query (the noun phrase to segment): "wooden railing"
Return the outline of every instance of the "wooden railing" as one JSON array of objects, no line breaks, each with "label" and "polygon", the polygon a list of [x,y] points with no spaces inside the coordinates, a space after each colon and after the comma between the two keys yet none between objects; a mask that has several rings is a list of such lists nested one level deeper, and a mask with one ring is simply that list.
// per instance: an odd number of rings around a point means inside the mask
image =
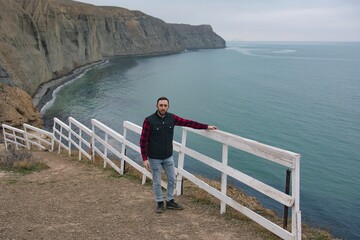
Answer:
[{"label": "wooden railing", "polygon": [[6,150],[8,150],[8,146],[11,144],[15,145],[15,149],[19,149],[19,147],[30,149],[34,146],[44,150],[46,149],[53,150],[53,134],[51,133],[27,124],[23,124],[24,130],[12,127],[5,124],[2,124],[4,140],[5,144]]},{"label": "wooden railing", "polygon": [[[277,148],[219,130],[215,131],[195,130],[190,128],[182,127],[181,143],[174,141],[174,151],[178,153],[178,164],[176,170],[177,177],[176,186],[176,194],[181,195],[183,178],[187,179],[221,201],[220,208],[220,214],[226,213],[226,206],[229,206],[240,212],[283,239],[301,239],[300,183],[300,155],[292,152]],[[125,120],[123,126],[124,131],[122,135],[95,119],[91,120],[91,130],[73,118],[69,117],[69,125],[54,117],[53,133],[50,133],[24,124],[24,130],[17,129],[3,124],[3,128],[5,144],[15,144],[16,148],[23,147],[29,148],[33,145],[53,151],[56,143],[59,154],[62,147],[71,155],[73,147],[79,151],[79,161],[83,156],[92,161],[99,155],[104,163],[104,168],[108,164],[120,174],[124,174],[125,162],[143,174],[142,183],[144,184],[147,178],[152,179],[151,173],[140,164],[126,155],[127,148],[140,155],[139,138],[141,127]],[[286,194],[228,165],[229,147],[249,153],[288,168],[292,170],[291,195]],[[228,183],[227,182],[228,176],[252,188],[291,209],[292,220],[291,231],[286,230],[236,201],[227,194]],[[187,156],[211,167],[221,173],[221,190],[216,189],[189,172],[184,167]],[[221,159],[215,159],[190,148],[186,145],[189,132],[193,133],[205,138],[210,139],[221,145],[222,150]],[[135,133],[136,137],[131,140],[127,136],[130,132]],[[166,183],[162,181],[162,186],[166,189]],[[52,140],[44,140],[44,135],[48,139]]]}]

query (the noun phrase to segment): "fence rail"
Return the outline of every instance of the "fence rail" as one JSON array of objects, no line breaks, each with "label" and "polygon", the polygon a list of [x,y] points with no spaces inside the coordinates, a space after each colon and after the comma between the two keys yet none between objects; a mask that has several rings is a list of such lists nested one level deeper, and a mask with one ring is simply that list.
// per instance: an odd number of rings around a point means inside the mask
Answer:
[{"label": "fence rail", "polygon": [[[265,228],[284,239],[301,239],[300,182],[300,155],[295,153],[274,147],[218,130],[214,131],[195,130],[183,126],[182,131],[181,143],[174,141],[174,151],[178,153],[178,164],[176,170],[176,195],[182,195],[182,180],[185,178],[215,197],[220,200],[220,214],[225,213],[227,205],[242,213]],[[131,149],[140,155],[139,138],[141,127],[128,121],[124,121],[123,126],[124,131],[122,135],[95,119],[91,120],[91,129],[85,126],[73,118],[69,117],[67,125],[55,117],[52,133],[24,124],[24,131],[2,124],[6,149],[9,144],[15,144],[16,148],[22,147],[30,149],[33,145],[43,149],[53,150],[57,144],[59,154],[63,147],[71,156],[73,147],[79,151],[79,161],[84,156],[89,160],[94,161],[96,155],[103,159],[104,167],[108,164],[120,174],[124,174],[125,162],[143,174],[142,183],[144,184],[147,178],[152,179],[151,173],[138,163],[126,155],[126,149]],[[229,147],[243,151],[289,168],[292,172],[291,187],[291,195],[286,194],[228,165]],[[285,206],[291,208],[291,231],[282,228],[276,224],[237,202],[227,195],[228,176],[252,188]],[[187,156],[192,158],[220,172],[221,176],[221,190],[212,187],[189,172],[184,167]],[[192,149],[186,146],[189,131],[202,137],[214,140],[217,144],[221,144],[222,150],[221,159],[215,159]],[[138,136],[135,143],[126,137],[130,131]],[[166,189],[166,182],[162,181],[162,186]]]},{"label": "fence rail", "polygon": [[[90,161],[93,157],[89,153],[92,147],[91,141],[92,135],[93,135],[91,130],[73,118],[69,116],[69,140],[71,144],[69,144],[69,153],[71,153],[72,149],[72,144],[78,151],[79,157],[78,155],[79,160],[81,160],[83,155],[89,159]],[[84,139],[84,133],[88,140]],[[88,149],[84,149],[85,146]],[[77,130],[73,128],[77,128],[78,132]]]},{"label": "fence rail", "polygon": [[[30,144],[32,144],[44,150],[47,149],[53,150],[52,145],[53,147],[53,134],[44,130],[40,129],[37,128],[27,124],[23,124],[24,128],[25,133],[26,132],[25,136],[27,140],[27,145],[29,150],[31,148]],[[30,138],[33,141],[29,141]]]},{"label": "fence rail", "polygon": [[26,135],[26,132],[23,130],[19,129],[3,124],[2,124],[4,140],[6,149],[7,150],[10,143],[14,144],[16,149],[20,149],[18,148],[21,147],[28,148],[27,140],[28,140],[25,135]]}]

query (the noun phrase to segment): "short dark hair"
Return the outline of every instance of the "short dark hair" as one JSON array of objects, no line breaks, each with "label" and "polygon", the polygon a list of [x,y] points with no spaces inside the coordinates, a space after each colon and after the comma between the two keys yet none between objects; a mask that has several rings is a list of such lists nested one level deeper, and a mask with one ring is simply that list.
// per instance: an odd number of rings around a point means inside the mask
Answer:
[{"label": "short dark hair", "polygon": [[158,105],[159,101],[163,100],[167,100],[167,101],[169,105],[169,99],[166,97],[160,97],[159,99],[158,97],[157,103]]}]

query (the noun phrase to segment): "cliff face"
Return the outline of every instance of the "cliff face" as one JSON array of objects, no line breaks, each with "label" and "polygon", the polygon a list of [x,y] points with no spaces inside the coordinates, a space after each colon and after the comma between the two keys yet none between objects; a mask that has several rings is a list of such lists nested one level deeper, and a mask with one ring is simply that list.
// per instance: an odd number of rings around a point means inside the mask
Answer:
[{"label": "cliff face", "polygon": [[186,49],[212,48],[224,48],[226,43],[224,39],[223,39],[215,33],[210,25],[204,25],[194,26],[186,24],[171,24],[174,29],[179,33],[181,37],[181,41],[182,41]]},{"label": "cliff face", "polygon": [[40,85],[48,81],[65,75],[74,69],[92,62],[98,61],[105,57],[117,55],[143,55],[172,53],[182,51],[186,48],[212,48],[225,47],[225,41],[213,33],[210,26],[197,26],[168,24],[161,20],[150,16],[138,11],[131,11],[123,8],[113,7],[98,7],[69,0],[0,0],[0,83],[7,85],[21,88],[31,95],[35,94]]},{"label": "cliff face", "polygon": [[1,5],[0,12],[0,82],[20,87],[33,96],[40,84],[63,75],[75,68],[101,59],[105,56],[124,55],[139,55],[169,53],[182,51],[186,48],[202,48],[225,47],[225,41],[213,33],[210,26],[197,26],[168,24],[159,19],[147,15],[138,11],[130,11],[124,8],[108,7],[98,7],[68,0],[0,0]]}]

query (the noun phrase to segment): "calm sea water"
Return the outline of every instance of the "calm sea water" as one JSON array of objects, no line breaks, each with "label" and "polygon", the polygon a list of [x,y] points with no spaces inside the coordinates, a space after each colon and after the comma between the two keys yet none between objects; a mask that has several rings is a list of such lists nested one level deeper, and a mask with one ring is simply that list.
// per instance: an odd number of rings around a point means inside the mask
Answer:
[{"label": "calm sea water", "polygon": [[[226,49],[192,51],[173,55],[154,57],[123,58],[115,57],[87,72],[80,78],[62,87],[56,95],[55,101],[47,106],[43,114],[47,120],[57,117],[64,120],[70,115],[89,127],[93,117],[122,133],[122,123],[125,119],[142,126],[143,119],[155,111],[156,98],[163,95],[170,97],[170,111],[183,117],[218,126],[222,130],[274,146],[301,154],[301,206],[303,221],[330,230],[336,236],[346,239],[360,239],[360,83],[360,43],[260,43],[230,42]],[[241,153],[231,152],[229,164],[280,189],[284,190],[285,170]],[[218,156],[218,148],[195,137],[189,143],[195,147],[203,146],[205,152]],[[196,173],[218,178],[218,174],[195,163],[190,163],[188,167]],[[265,206],[273,208],[281,214],[282,207],[261,196],[245,188],[246,193],[253,194],[261,200]],[[52,121],[47,121],[49,129]]]}]

